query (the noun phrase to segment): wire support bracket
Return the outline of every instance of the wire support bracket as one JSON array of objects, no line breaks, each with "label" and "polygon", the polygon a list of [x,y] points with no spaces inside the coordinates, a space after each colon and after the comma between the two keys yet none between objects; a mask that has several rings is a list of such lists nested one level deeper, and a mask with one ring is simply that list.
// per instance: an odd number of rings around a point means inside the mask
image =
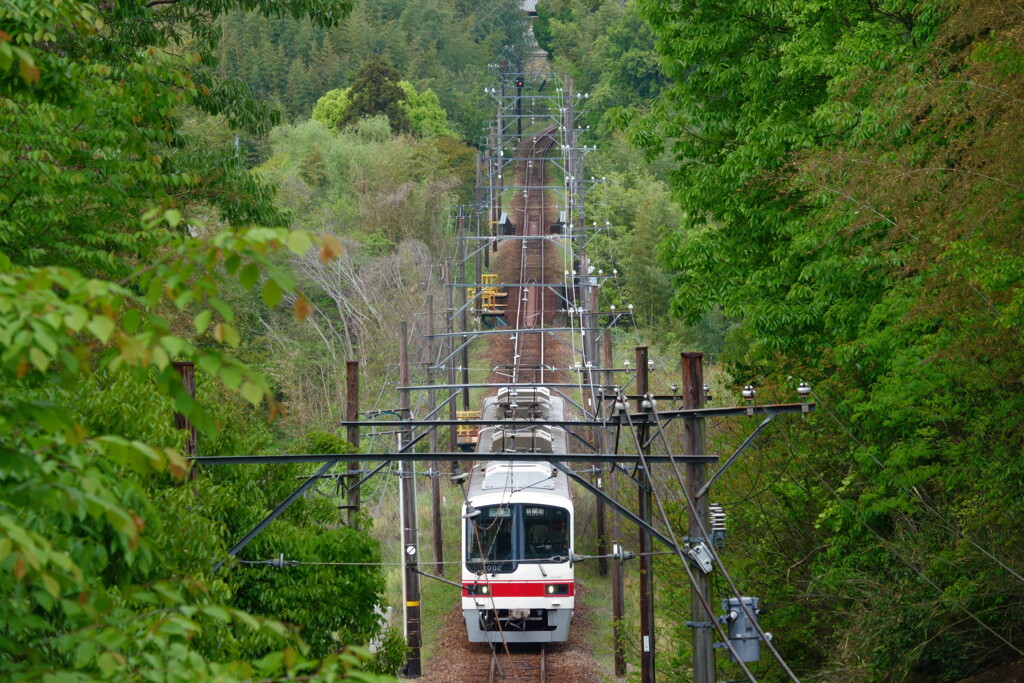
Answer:
[{"label": "wire support bracket", "polygon": [[776,414],[769,414],[715,473],[696,493],[696,498],[698,499],[705,495],[710,488],[738,458],[760,433],[774,418]]}]

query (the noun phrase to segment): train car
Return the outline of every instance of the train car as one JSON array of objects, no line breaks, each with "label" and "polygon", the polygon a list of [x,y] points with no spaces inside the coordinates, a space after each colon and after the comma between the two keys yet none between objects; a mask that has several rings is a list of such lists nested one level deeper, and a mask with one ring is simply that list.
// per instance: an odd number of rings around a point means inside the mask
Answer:
[{"label": "train car", "polygon": [[485,420],[507,420],[511,423],[480,429],[477,452],[481,457],[469,474],[463,511],[462,564],[462,606],[470,642],[543,643],[566,641],[574,607],[575,586],[572,562],[574,516],[568,479],[548,462],[494,461],[485,459],[489,453],[510,452],[558,454],[566,454],[567,438],[564,429],[550,426],[515,428],[515,420],[563,420],[564,403],[543,388],[514,387],[500,390],[497,396],[486,399],[482,413]]}]

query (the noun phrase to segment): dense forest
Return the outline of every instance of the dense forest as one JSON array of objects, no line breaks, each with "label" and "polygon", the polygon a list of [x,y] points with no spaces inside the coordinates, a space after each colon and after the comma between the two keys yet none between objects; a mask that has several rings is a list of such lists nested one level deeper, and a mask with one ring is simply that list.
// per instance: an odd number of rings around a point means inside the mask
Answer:
[{"label": "dense forest", "polygon": [[[785,400],[797,378],[813,384],[820,414],[799,428],[777,430],[727,493],[745,504],[728,507],[738,528],[727,556],[741,568],[742,584],[773,605],[774,626],[798,672],[824,680],[955,680],[1000,662],[1020,658],[1024,556],[1021,552],[1021,388],[1022,216],[1021,157],[1014,134],[1022,113],[1021,9],[1004,3],[889,2],[763,3],[664,2],[640,0],[634,4],[555,2],[542,4],[543,40],[557,63],[607,101],[600,127],[642,149],[682,211],[658,227],[660,264],[672,282],[671,312],[694,325],[715,315],[728,323],[720,359],[737,385],[753,383],[764,398]],[[681,596],[661,596],[669,604],[686,605]]]},{"label": "dense forest", "polygon": [[[489,111],[490,65],[529,43],[528,23],[518,1],[198,0],[187,2],[4,0],[0,10],[0,580],[0,671],[6,680],[385,679],[404,660],[401,635],[377,619],[388,586],[371,514],[345,524],[332,498],[303,497],[233,562],[226,550],[309,474],[299,466],[189,469],[176,412],[196,425],[201,455],[340,452],[345,360],[359,359],[371,398],[393,384],[397,320],[421,327],[423,294],[441,295],[437,265],[455,253],[452,208],[473,202],[476,151]],[[774,642],[802,680],[954,681],[1024,657],[1024,478],[1022,474],[1024,323],[1024,149],[1024,10],[1011,3],[940,0],[711,1],[540,0],[532,35],[590,101],[582,116],[593,174],[606,178],[588,196],[588,211],[612,227],[592,245],[593,265],[618,275],[616,287],[601,289],[605,305],[635,305],[636,329],[625,338],[650,343],[659,359],[703,349],[723,405],[752,383],[760,401],[789,401],[798,380],[814,387],[815,415],[769,428],[720,486],[731,525],[723,557],[744,590],[770,605]],[[659,671],[666,681],[689,677],[688,595],[679,565],[658,563]],[[743,439],[743,429],[713,422],[708,435],[714,451],[727,453]],[[282,572],[261,562],[280,556],[296,561],[354,563]],[[197,369],[194,397],[174,366],[183,360]],[[758,678],[784,681],[784,672],[765,661]]]}]

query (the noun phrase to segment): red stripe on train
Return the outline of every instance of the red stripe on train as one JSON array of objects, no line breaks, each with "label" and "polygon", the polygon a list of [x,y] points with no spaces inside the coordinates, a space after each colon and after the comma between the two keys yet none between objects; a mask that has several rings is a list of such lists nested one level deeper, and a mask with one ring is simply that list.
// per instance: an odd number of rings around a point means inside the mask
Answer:
[{"label": "red stripe on train", "polygon": [[[553,598],[574,596],[574,581],[555,580],[549,581],[491,581],[463,582],[462,597],[479,597],[483,598],[490,597],[500,598],[515,597],[549,597]],[[547,585],[562,586],[568,586],[568,592],[559,592],[552,594],[547,593]],[[487,586],[489,592],[472,594],[466,589],[471,586]]]}]

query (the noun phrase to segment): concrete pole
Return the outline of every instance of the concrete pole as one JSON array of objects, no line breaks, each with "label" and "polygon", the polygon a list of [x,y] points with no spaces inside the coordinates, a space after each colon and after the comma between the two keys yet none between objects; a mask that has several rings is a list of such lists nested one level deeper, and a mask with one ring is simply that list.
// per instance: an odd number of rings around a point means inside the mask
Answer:
[{"label": "concrete pole", "polygon": [[[497,134],[496,145],[494,149],[495,158],[497,166],[497,176],[498,183],[496,203],[496,217],[495,222],[492,227],[492,231],[497,234],[497,220],[499,220],[502,209],[502,197],[504,186],[504,159],[503,155],[504,145],[504,126],[503,113],[504,81],[502,77],[500,86],[501,92],[498,100],[497,111]],[[493,244],[494,251],[498,251],[498,241],[494,239]]]},{"label": "concrete pole", "polygon": [[[475,248],[475,279],[476,289],[479,294],[482,287],[482,252],[486,252],[486,249],[480,249],[483,245],[482,238],[481,223],[481,214],[476,214],[476,234],[477,238],[474,242]],[[482,297],[478,297],[474,305],[474,310],[479,315],[482,311]],[[477,329],[480,329],[480,324],[478,320]]]},{"label": "concrete pole", "polygon": [[[688,533],[689,538],[699,538],[703,536],[701,529],[709,529],[709,504],[707,496],[697,497],[697,493],[704,485],[706,474],[706,465],[696,463],[686,463],[685,470],[687,494],[694,502],[698,514],[689,518]],[[684,410],[704,408],[702,352],[685,352],[681,354],[682,374],[683,404]],[[713,635],[711,627],[693,627],[693,667],[694,683],[714,683],[716,674],[713,650]],[[696,622],[706,622],[704,604],[711,604],[711,581],[709,575],[694,571],[696,583],[691,586],[691,619]],[[684,418],[684,455],[705,454],[705,431],[703,418]]]},{"label": "concrete pole", "polygon": [[568,148],[566,152],[566,173],[567,177],[566,216],[567,224],[566,228],[567,234],[573,233],[567,226],[574,224],[574,214],[576,206],[576,184],[575,180],[576,170],[575,158],[574,113],[573,87],[574,83],[572,77],[566,77],[565,86],[565,93],[564,140]]},{"label": "concrete pole", "polygon": [[[400,457],[398,461],[401,507],[402,544],[404,565],[403,584],[405,628],[407,651],[406,676],[414,678],[421,676],[421,656],[420,589],[418,569],[418,549],[415,471],[412,462]],[[400,369],[400,386],[409,387],[408,328],[407,323],[403,321],[399,325]],[[400,394],[400,406],[401,420],[411,420],[409,389],[401,389]],[[403,429],[399,434],[399,450],[411,437],[411,430]]]},{"label": "concrete pole", "polygon": [[[453,329],[454,291],[451,285],[451,260],[449,256],[444,263],[444,277],[447,295],[447,309],[444,317],[446,337],[448,341],[445,354],[447,356],[452,355],[455,347],[455,338],[451,336]],[[447,360],[447,379],[449,386],[453,387],[456,381],[455,360],[454,356]],[[458,451],[457,440],[457,429],[453,424],[449,429],[449,452],[454,454]],[[449,393],[449,420],[453,422],[457,419],[457,403]],[[450,464],[450,470],[453,475],[458,473],[460,469],[458,461],[453,460]],[[449,389],[453,393],[456,389]]]},{"label": "concrete pole", "polygon": [[[460,285],[466,285],[466,254],[464,234],[464,218],[460,215],[458,219],[458,229],[459,243],[458,247],[459,261]],[[460,339],[463,346],[461,353],[462,381],[463,385],[469,385],[469,367],[468,336],[464,335]],[[462,309],[460,318],[461,330],[464,334],[468,329],[467,292],[465,286],[460,286],[458,300]],[[464,386],[462,393],[463,410],[469,410],[470,400],[468,386]]]},{"label": "concrete pole", "polygon": [[[600,411],[600,395],[595,385],[601,376],[601,362],[598,358],[597,318],[595,304],[595,293],[597,288],[590,288],[590,260],[584,247],[580,253],[581,285],[584,313],[580,320],[585,329],[583,333],[583,356],[587,382],[591,386],[587,393],[588,412],[596,417]],[[608,559],[602,556],[608,553],[607,532],[605,525],[604,499],[598,498],[595,512],[597,519],[597,554],[602,557],[598,560],[598,572],[605,578],[608,574]],[[604,430],[596,426],[592,431],[594,443],[598,453],[604,453]],[[598,479],[601,480],[601,463],[593,463]]]}]

